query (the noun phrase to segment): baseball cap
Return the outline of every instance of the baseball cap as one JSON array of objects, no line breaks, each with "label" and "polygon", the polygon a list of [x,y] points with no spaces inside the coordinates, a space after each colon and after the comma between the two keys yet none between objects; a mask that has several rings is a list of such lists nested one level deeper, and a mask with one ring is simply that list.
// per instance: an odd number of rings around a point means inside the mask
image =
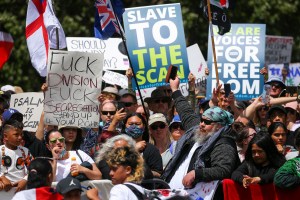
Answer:
[{"label": "baseball cap", "polygon": [[5,122],[11,119],[12,117],[18,121],[21,122],[23,121],[23,114],[18,111],[18,110],[12,108],[8,108],[10,109],[5,110],[2,115],[3,121],[4,122]]},{"label": "baseball cap", "polygon": [[4,91],[11,91],[15,92],[15,88],[11,85],[5,85],[1,87],[1,90]]},{"label": "baseball cap", "polygon": [[268,116],[271,116],[274,111],[278,110],[282,112],[286,115],[287,113],[285,108],[281,105],[275,105],[271,106],[271,107],[268,112],[268,114],[267,112]]},{"label": "baseball cap", "polygon": [[170,124],[169,125],[170,128],[172,124],[175,123],[181,123],[181,119],[180,119],[179,115],[175,115],[172,120]]},{"label": "baseball cap", "polygon": [[78,190],[82,191],[80,181],[72,177],[67,177],[59,181],[56,187],[57,192],[64,195],[65,194],[73,190]]},{"label": "baseball cap", "polygon": [[163,123],[167,124],[166,117],[161,113],[156,113],[154,114],[149,117],[148,124],[149,126],[156,122],[165,122]]}]

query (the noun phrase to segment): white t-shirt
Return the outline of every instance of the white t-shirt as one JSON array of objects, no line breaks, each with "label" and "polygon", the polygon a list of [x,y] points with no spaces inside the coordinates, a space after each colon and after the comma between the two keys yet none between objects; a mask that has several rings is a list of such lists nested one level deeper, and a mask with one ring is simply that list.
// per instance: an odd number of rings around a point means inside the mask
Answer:
[{"label": "white t-shirt", "polygon": [[[69,151],[69,158],[65,160],[59,160],[57,161],[56,176],[56,181],[58,182],[62,179],[66,177],[67,177],[70,172],[71,164],[71,159],[72,157],[76,157],[76,162],[79,164],[83,163],[81,161],[81,160],[76,153],[76,151]],[[88,155],[84,152],[80,150],[77,150],[77,151],[80,155],[83,161],[86,161],[92,164],[94,163],[93,159]]]},{"label": "white t-shirt", "polygon": [[[109,200],[139,200],[136,196],[132,191],[132,190],[125,185],[122,184],[118,184],[113,187],[110,192],[110,196]],[[133,186],[139,191],[143,194],[144,194],[144,189],[140,186],[135,184],[127,183],[125,184],[129,184]]]},{"label": "white t-shirt", "polygon": [[192,157],[194,153],[199,146],[199,143],[197,142],[196,141],[189,153],[185,160],[181,164],[170,181],[169,185],[171,189],[184,189],[184,187],[182,183],[183,178],[187,173],[188,168]]},{"label": "white t-shirt", "polygon": [[[2,148],[4,147],[5,156],[9,156],[11,159],[11,163],[10,167],[6,167],[2,165],[2,162],[0,164],[0,176],[4,176],[3,175],[12,182],[12,183],[17,182],[24,178],[27,179],[27,169],[24,162],[27,157],[31,159],[31,156],[28,149],[25,147],[18,146],[16,150],[12,150],[6,147],[4,146],[6,145],[1,145],[0,148],[0,156],[1,162],[2,160]],[[23,156],[24,153],[25,155],[25,159]],[[22,148],[23,150],[23,151],[21,150]]]}]

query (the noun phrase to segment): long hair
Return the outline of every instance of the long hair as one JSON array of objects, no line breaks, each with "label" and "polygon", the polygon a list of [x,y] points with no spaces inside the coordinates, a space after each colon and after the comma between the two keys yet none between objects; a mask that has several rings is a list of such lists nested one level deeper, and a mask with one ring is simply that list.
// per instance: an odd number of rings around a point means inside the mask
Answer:
[{"label": "long hair", "polygon": [[268,132],[271,137],[272,135],[278,127],[282,127],[284,130],[286,134],[288,132],[287,128],[285,124],[281,122],[275,122],[271,123],[271,124],[268,128]]},{"label": "long hair", "polygon": [[[84,139],[83,138],[82,133],[82,129],[78,127],[76,130],[77,130],[76,138],[72,145],[72,146],[71,150],[76,150],[80,149],[80,147]],[[65,128],[61,128],[59,131],[63,137],[65,137],[64,134],[64,129],[67,128],[66,126]]]},{"label": "long hair", "polygon": [[126,181],[139,183],[143,179],[144,173],[143,164],[144,162],[142,157],[135,149],[131,149],[128,147],[120,147],[122,148],[113,149],[108,155],[107,162],[110,168],[115,167],[119,165],[124,166],[130,166],[131,168],[131,172],[126,179]]},{"label": "long hair", "polygon": [[52,173],[52,167],[48,159],[41,158],[37,158],[32,161],[31,162],[28,169],[28,173],[27,188],[28,189],[43,187],[47,186],[51,186],[51,182],[47,182],[48,175]]},{"label": "long hair", "polygon": [[149,141],[149,135],[147,123],[144,117],[139,113],[130,113],[132,114],[128,114],[124,120],[124,121],[122,129],[124,134],[125,132],[126,124],[129,118],[133,117],[134,116],[135,116],[141,119],[142,122],[144,127],[144,130],[142,138],[144,140],[147,142]]},{"label": "long hair", "polygon": [[245,154],[245,161],[253,165],[254,163],[252,155],[252,145],[255,144],[264,150],[266,154],[268,160],[270,164],[271,165],[276,168],[278,168],[282,166],[285,162],[286,161],[284,156],[280,153],[278,151],[270,135],[266,132],[261,131],[255,135],[250,142],[248,146],[247,150]]}]

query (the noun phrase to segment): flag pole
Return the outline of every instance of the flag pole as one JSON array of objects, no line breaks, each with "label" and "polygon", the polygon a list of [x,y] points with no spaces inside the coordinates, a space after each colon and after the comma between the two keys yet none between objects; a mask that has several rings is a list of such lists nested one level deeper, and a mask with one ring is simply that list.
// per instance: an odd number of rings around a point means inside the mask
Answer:
[{"label": "flag pole", "polygon": [[[114,7],[112,5],[110,0],[109,1],[109,3],[112,9],[114,15],[117,21],[118,25],[118,26],[120,29],[120,33],[127,56],[128,56],[129,64],[133,74],[133,77],[135,81],[140,98],[142,105],[146,115],[148,114],[147,110],[146,110],[144,102],[143,97],[140,90],[136,77],[134,70],[132,66],[133,66],[129,55],[128,50],[126,43],[126,40],[123,28],[116,14],[115,13]],[[147,120],[146,118],[147,121],[149,116],[147,116]]]},{"label": "flag pole", "polygon": [[209,22],[209,26],[211,38],[212,45],[213,55],[214,65],[216,76],[217,83],[216,87],[218,87],[219,83],[219,78],[217,66],[216,53],[215,49],[214,36],[212,24],[211,9],[210,4],[210,0],[207,0],[208,16]]}]

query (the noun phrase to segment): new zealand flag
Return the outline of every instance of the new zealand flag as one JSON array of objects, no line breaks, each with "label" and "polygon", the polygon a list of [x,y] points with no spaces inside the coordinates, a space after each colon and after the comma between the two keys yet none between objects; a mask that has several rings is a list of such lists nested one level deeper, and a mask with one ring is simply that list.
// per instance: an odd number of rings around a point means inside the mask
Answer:
[{"label": "new zealand flag", "polygon": [[107,39],[113,35],[115,33],[121,34],[120,33],[120,28],[117,19],[117,17],[120,22],[121,25],[122,21],[122,15],[124,11],[124,7],[122,1],[120,0],[111,0],[113,1],[107,0],[97,0],[95,3],[96,12],[95,16],[95,20],[94,29],[95,37],[102,39]]}]

